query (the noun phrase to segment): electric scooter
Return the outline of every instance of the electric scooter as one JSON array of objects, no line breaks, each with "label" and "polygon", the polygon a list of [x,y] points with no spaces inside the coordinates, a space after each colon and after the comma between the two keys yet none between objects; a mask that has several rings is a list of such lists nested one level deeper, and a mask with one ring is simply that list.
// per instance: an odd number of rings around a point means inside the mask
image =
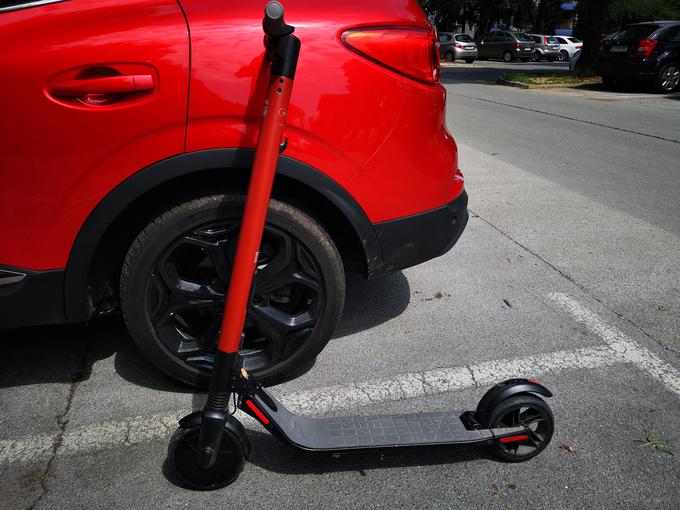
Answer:
[{"label": "electric scooter", "polygon": [[[224,487],[237,479],[250,452],[250,445],[244,427],[233,415],[237,408],[254,418],[276,437],[294,447],[302,450],[338,453],[360,450],[377,450],[386,448],[481,443],[488,444],[497,457],[508,462],[525,461],[540,453],[551,440],[554,427],[553,415],[545,401],[539,395],[551,398],[552,392],[532,379],[510,379],[496,385],[487,391],[474,411],[448,411],[372,416],[350,416],[331,418],[310,418],[294,414],[259,384],[240,364],[238,353],[242,342],[242,332],[249,300],[279,154],[286,148],[283,134],[301,43],[293,33],[295,28],[285,23],[283,6],[275,0],[266,4],[263,23],[266,58],[271,62],[268,93],[264,104],[262,124],[250,179],[231,280],[229,285],[207,400],[204,408],[181,419],[168,447],[168,464],[180,484],[190,489],[209,490]],[[234,410],[230,413],[230,400],[234,398]]]}]

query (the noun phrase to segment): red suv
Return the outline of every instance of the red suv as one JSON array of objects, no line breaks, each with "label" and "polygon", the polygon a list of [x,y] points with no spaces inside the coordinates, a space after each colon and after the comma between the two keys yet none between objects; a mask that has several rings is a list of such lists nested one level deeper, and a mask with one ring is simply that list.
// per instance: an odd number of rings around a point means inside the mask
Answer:
[{"label": "red suv", "polygon": [[[209,371],[232,260],[266,85],[263,80],[262,3],[215,0],[11,0],[0,7],[1,84],[0,165],[0,328],[75,322],[121,312],[138,347],[167,374],[191,384],[203,385]],[[331,336],[343,311],[345,271],[357,271],[370,279],[444,254],[456,241],[467,223],[466,196],[454,141],[444,125],[445,90],[439,83],[439,60],[435,32],[415,0],[351,0],[330,5],[309,0],[286,0],[286,16],[296,25],[302,48],[286,131],[287,145],[280,160],[245,330],[244,362],[270,385],[310,365]]]}]

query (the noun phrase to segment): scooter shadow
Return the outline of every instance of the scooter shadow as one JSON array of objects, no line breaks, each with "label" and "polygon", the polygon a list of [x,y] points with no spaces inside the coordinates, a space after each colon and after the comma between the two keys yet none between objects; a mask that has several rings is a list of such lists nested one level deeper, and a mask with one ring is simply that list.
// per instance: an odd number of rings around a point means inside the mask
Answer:
[{"label": "scooter shadow", "polygon": [[[252,449],[248,463],[270,472],[286,475],[315,475],[345,472],[355,472],[362,476],[366,476],[366,471],[372,470],[430,466],[441,466],[489,459],[484,447],[467,445],[426,446],[395,448],[367,451],[347,452],[337,455],[327,452],[309,452],[298,450],[281,442],[269,434],[247,430]],[[163,467],[163,474],[168,481],[176,485],[182,485],[175,477],[166,458]]]},{"label": "scooter shadow", "polygon": [[366,470],[421,466],[453,464],[489,458],[484,449],[478,446],[466,445],[425,446],[392,448],[365,451],[347,452],[337,455],[327,452],[309,452],[298,450],[280,441],[269,434],[248,430],[248,434],[252,448],[249,462],[265,470],[282,474],[322,474],[336,472],[358,472],[363,475]]}]

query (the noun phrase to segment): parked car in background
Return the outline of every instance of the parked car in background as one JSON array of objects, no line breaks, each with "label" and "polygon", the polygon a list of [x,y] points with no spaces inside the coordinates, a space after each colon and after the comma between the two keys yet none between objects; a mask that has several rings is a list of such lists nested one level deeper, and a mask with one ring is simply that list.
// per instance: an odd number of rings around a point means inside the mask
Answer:
[{"label": "parked car in background", "polygon": [[632,24],[604,39],[601,44],[595,64],[595,73],[602,77],[604,86],[613,86],[617,84],[636,81],[651,83],[657,91],[667,93],[680,89],[680,21],[662,21]]},{"label": "parked car in background", "polygon": [[439,33],[440,53],[441,58],[448,62],[452,62],[456,60],[463,60],[468,63],[472,63],[478,56],[477,46],[473,38],[467,34],[459,33],[455,34],[453,33],[444,32]]},{"label": "parked car in background", "polygon": [[582,41],[576,38],[567,36],[554,36],[559,44],[559,59],[564,61],[571,60],[574,56],[577,51],[581,49],[583,44]]},{"label": "parked car in background", "polygon": [[[262,3],[183,0],[14,1],[0,8],[1,82],[3,120],[0,124],[0,328],[79,322],[121,313],[140,351],[168,375],[192,385],[205,385],[211,370],[258,131],[263,93]],[[271,384],[293,376],[311,365],[332,335],[343,310],[346,271],[370,278],[400,270],[443,254],[453,246],[467,223],[467,198],[457,162],[457,148],[445,122],[445,90],[439,82],[436,34],[416,0],[349,2],[325,7],[309,0],[287,0],[302,46],[287,123],[288,143],[279,161],[244,329],[243,363]]]},{"label": "parked car in background", "polygon": [[482,36],[478,45],[478,55],[480,59],[501,59],[507,62],[517,59],[528,61],[534,57],[535,42],[531,37],[524,33],[499,30],[498,31],[490,32]]},{"label": "parked car in background", "polygon": [[535,41],[534,56],[535,60],[539,61],[542,60],[547,60],[552,62],[558,59],[560,55],[560,45],[558,41],[554,36],[538,34],[530,34],[530,37]]}]

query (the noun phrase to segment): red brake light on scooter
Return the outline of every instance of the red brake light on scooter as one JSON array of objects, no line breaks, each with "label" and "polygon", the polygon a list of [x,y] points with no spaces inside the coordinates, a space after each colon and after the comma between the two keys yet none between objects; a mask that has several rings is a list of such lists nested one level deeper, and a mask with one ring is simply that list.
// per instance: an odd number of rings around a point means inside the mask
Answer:
[{"label": "red brake light on scooter", "polygon": [[428,82],[438,82],[440,74],[439,53],[439,45],[432,30],[413,28],[358,28],[345,31],[341,37],[342,42],[351,50],[381,65],[399,73],[418,80]]},{"label": "red brake light on scooter", "polygon": [[652,52],[657,44],[656,40],[645,38],[640,41],[638,46],[636,50],[636,54],[646,57],[650,56]]}]

